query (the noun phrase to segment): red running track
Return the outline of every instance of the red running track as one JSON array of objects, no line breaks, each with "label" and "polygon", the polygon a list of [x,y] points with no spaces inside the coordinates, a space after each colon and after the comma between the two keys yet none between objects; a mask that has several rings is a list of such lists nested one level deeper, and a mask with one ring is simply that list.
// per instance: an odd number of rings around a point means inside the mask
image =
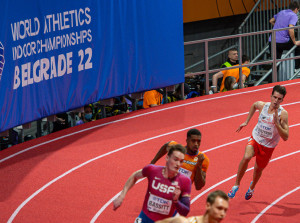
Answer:
[{"label": "red running track", "polygon": [[[207,193],[216,189],[228,191],[234,183],[238,164],[243,155],[246,142],[257,120],[258,114],[256,113],[247,127],[237,134],[235,130],[244,121],[253,102],[258,100],[269,101],[273,84],[250,88],[196,98],[160,106],[152,109],[142,110],[119,116],[100,120],[75,127],[21,144],[0,152],[0,179],[1,183],[0,198],[0,222],[116,222],[133,222],[141,210],[142,204],[146,189],[146,180],[141,181],[130,190],[122,206],[115,213],[112,209],[111,201],[121,190],[128,177],[135,171],[148,164],[163,143],[173,139],[185,145],[186,131],[194,126],[203,133],[201,148],[210,159],[206,186],[200,191],[192,190],[192,203],[189,215],[203,215]],[[281,141],[273,154],[272,161],[265,170],[252,199],[246,202],[244,196],[252,177],[254,161],[250,162],[248,171],[245,175],[235,199],[231,200],[228,214],[224,222],[300,222],[300,187],[299,171],[300,146],[299,127],[300,108],[299,79],[280,83],[285,85],[288,93],[282,104],[289,114],[290,138],[285,142]],[[161,159],[158,164],[164,165],[165,161]]]}]

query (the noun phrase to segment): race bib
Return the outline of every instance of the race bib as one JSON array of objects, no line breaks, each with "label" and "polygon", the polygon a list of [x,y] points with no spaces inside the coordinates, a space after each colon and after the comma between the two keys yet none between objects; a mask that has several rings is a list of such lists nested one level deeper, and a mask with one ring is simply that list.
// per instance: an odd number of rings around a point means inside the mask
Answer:
[{"label": "race bib", "polygon": [[261,137],[271,139],[273,138],[273,129],[272,127],[268,127],[263,125],[259,125],[257,129],[257,132]]},{"label": "race bib", "polygon": [[172,203],[172,201],[170,200],[165,199],[152,194],[150,194],[147,204],[147,208],[149,211],[154,212],[165,215],[169,215],[171,209]]},{"label": "race bib", "polygon": [[181,168],[180,167],[179,172],[183,174],[189,178],[191,178],[192,173],[193,172],[188,170]]}]

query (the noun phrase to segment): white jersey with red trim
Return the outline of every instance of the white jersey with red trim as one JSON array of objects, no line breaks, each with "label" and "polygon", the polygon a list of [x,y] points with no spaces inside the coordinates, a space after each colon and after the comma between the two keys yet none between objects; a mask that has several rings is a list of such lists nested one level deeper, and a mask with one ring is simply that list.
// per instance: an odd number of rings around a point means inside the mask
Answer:
[{"label": "white jersey with red trim", "polygon": [[[264,105],[264,106],[259,116],[257,124],[253,130],[252,135],[255,140],[255,141],[264,146],[270,148],[275,148],[280,140],[280,136],[276,127],[273,120],[273,114],[269,114],[268,111],[269,108],[271,103],[269,102]],[[278,110],[278,114],[279,118],[284,107],[280,106],[279,106]]]}]

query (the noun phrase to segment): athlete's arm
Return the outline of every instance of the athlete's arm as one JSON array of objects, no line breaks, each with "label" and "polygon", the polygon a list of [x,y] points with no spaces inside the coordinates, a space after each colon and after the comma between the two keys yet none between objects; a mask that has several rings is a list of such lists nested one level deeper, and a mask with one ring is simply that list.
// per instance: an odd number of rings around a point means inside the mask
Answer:
[{"label": "athlete's arm", "polygon": [[179,200],[175,201],[173,199],[173,201],[175,204],[176,209],[179,214],[183,216],[187,216],[188,212],[189,214],[190,208],[190,197],[188,196],[182,196]]},{"label": "athlete's arm", "polygon": [[126,195],[129,190],[130,189],[131,189],[138,179],[140,179],[144,177],[142,173],[142,170],[138,170],[129,177],[125,184],[123,189],[121,193],[113,202],[113,210],[115,210],[120,207]]},{"label": "athlete's arm", "polygon": [[151,164],[155,164],[158,160],[166,154],[168,150],[168,148],[167,148],[169,144],[169,142],[167,143],[165,143],[160,149],[151,162]]},{"label": "athlete's arm", "polygon": [[176,187],[175,185],[175,190],[173,193],[173,203],[175,203],[175,206],[177,211],[180,215],[187,216],[190,210],[190,202],[191,184],[191,180],[188,178],[184,176],[185,179],[182,182],[182,184],[179,188],[178,184]]},{"label": "athlete's arm", "polygon": [[240,125],[238,129],[237,128],[236,132],[240,132],[242,128],[248,125],[248,124],[255,112],[257,110],[261,111],[265,103],[261,101],[258,101],[253,104],[252,105],[248,114],[246,121]]},{"label": "athlete's arm", "polygon": [[200,190],[205,186],[206,180],[206,171],[205,173],[202,169],[202,164],[205,158],[203,154],[201,154],[203,153],[199,154],[197,163],[196,170],[194,178],[194,182],[196,190]]},{"label": "athlete's arm", "polygon": [[277,129],[280,136],[284,141],[288,140],[289,134],[288,116],[288,114],[286,110],[284,110],[281,112],[280,119],[279,118],[277,109],[275,110],[274,119],[274,123]]}]

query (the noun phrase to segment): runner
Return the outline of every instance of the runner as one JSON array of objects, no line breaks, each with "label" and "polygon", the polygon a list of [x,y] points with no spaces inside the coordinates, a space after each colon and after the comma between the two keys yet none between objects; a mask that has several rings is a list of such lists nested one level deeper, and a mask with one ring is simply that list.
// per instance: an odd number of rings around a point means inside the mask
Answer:
[{"label": "runner", "polygon": [[204,215],[202,216],[195,216],[187,218],[180,216],[166,219],[156,222],[157,223],[218,223],[222,221],[226,216],[229,204],[229,199],[227,195],[222,191],[220,189],[209,194],[207,198],[206,205],[206,211]]},{"label": "runner", "polygon": [[183,174],[179,173],[179,169],[182,164],[186,150],[181,144],[177,144],[172,146],[171,146],[166,157],[166,166],[147,165],[142,169],[132,174],[127,181],[121,193],[113,202],[113,209],[115,210],[120,207],[128,191],[135,183],[139,179],[146,177],[148,178],[148,188],[141,213],[135,222],[138,223],[153,223],[158,220],[173,216],[178,212],[181,215],[186,216],[190,209],[190,202],[191,180]]},{"label": "runner", "polygon": [[240,182],[243,177],[249,162],[253,156],[256,156],[256,160],[254,168],[253,179],[248,190],[245,195],[245,199],[248,200],[253,196],[255,186],[260,178],[264,169],[268,164],[274,150],[281,137],[285,142],[288,138],[289,134],[288,115],[287,111],[280,106],[280,104],[283,100],[286,94],[286,88],[277,84],[273,89],[271,97],[271,102],[268,103],[260,101],[255,102],[251,107],[247,118],[245,122],[241,124],[237,131],[240,132],[243,127],[246,127],[256,110],[259,110],[259,115],[258,122],[252,132],[252,136],[250,137],[246,146],[244,156],[239,165],[236,181],[228,195],[230,198],[234,198],[239,188]]},{"label": "runner", "polygon": [[[183,164],[179,171],[189,177],[195,184],[196,190],[201,190],[205,186],[206,180],[206,174],[209,164],[209,160],[207,156],[203,153],[199,151],[199,149],[201,142],[201,132],[197,129],[190,129],[187,133],[186,146],[187,152],[184,158]],[[155,164],[160,158],[166,154],[168,150],[171,145],[178,144],[174,141],[170,141],[162,146],[151,162],[151,164]]]}]

